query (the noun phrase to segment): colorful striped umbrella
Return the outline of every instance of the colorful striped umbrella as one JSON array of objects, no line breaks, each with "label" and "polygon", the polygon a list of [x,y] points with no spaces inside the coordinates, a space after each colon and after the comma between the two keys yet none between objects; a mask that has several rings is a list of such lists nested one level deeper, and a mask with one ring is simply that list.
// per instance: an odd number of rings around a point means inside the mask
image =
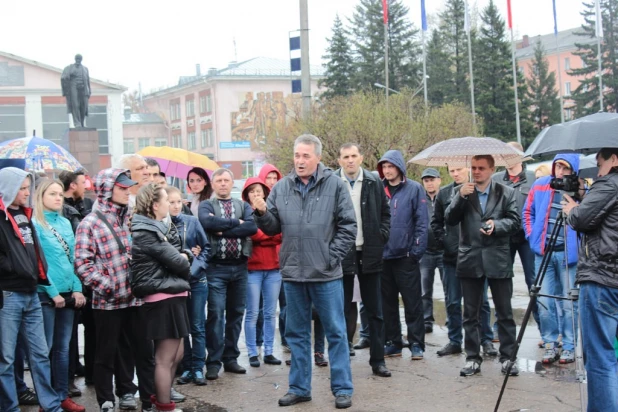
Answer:
[{"label": "colorful striped umbrella", "polygon": [[72,172],[83,167],[66,149],[49,140],[36,137],[26,137],[11,140],[0,143],[0,159],[22,159],[26,160],[26,170],[51,172],[70,171]]}]

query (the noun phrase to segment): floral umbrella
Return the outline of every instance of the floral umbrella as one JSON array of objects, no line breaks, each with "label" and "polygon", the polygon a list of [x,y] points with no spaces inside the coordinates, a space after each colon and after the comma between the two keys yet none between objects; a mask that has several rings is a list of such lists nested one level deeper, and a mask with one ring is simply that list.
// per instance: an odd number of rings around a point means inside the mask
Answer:
[{"label": "floral umbrella", "polygon": [[188,172],[194,167],[198,167],[211,172],[221,167],[216,162],[203,155],[178,148],[173,148],[165,146],[159,147],[149,146],[137,152],[137,154],[155,159],[159,163],[161,171],[168,176],[175,177],[181,179],[186,179]]},{"label": "floral umbrella", "polygon": [[73,172],[83,167],[67,150],[53,142],[42,138],[34,137],[27,137],[10,140],[0,143],[0,159],[22,159],[26,160],[26,170],[39,171],[43,170],[49,172],[69,171]]}]

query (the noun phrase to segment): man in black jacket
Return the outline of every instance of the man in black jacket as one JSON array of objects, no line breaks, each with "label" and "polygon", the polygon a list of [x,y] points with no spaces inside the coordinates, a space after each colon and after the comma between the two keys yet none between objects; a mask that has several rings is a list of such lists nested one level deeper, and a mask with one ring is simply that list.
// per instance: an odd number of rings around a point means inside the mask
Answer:
[{"label": "man in black jacket", "polygon": [[583,348],[588,385],[588,411],[618,411],[618,380],[616,376],[616,357],[614,351],[614,343],[618,326],[618,255],[618,148],[604,148],[596,155],[599,168],[598,177],[579,205],[567,195],[563,195],[566,202],[562,210],[567,216],[566,221],[575,230],[584,235],[579,251],[576,279],[580,289],[579,305],[583,342]]},{"label": "man in black jacket", "polygon": [[51,371],[47,344],[39,337],[44,336],[43,317],[37,291],[37,284],[50,285],[46,274],[47,266],[31,220],[32,210],[29,205],[31,178],[26,171],[13,167],[8,167],[0,170],[0,289],[3,296],[3,306],[0,310],[0,410],[7,411],[19,410],[14,371],[14,364],[18,335],[21,331],[28,346],[32,378],[37,392],[39,404],[46,411],[61,412],[61,400],[51,385]]},{"label": "man in black jacket", "polygon": [[[457,272],[461,285],[464,302],[464,317],[466,364],[459,374],[463,376],[470,376],[479,372],[482,359],[480,355],[480,332],[479,313],[485,289],[485,283],[488,282],[497,314],[500,343],[500,361],[502,365],[502,372],[506,373],[508,362],[516,343],[516,326],[513,316],[511,302],[513,287],[513,269],[509,247],[510,237],[521,224],[517,209],[514,189],[492,182],[491,175],[494,171],[494,158],[490,155],[479,155],[472,158],[472,170],[474,183],[464,183],[454,194],[452,202],[446,212],[446,222],[451,225],[460,224],[460,236]],[[519,373],[517,367],[513,366],[511,376]]]},{"label": "man in black jacket", "polygon": [[[382,257],[384,245],[388,240],[390,229],[390,210],[382,182],[369,171],[361,168],[363,160],[359,144],[347,143],[340,147],[338,159],[341,169],[336,172],[341,178],[350,192],[357,222],[357,233],[355,245],[350,250],[342,263],[344,291],[344,312],[348,317],[353,298],[354,276],[358,276],[361,295],[369,321],[370,335],[370,364],[374,375],[388,378],[392,373],[385,367],[384,352],[384,321],[382,311],[380,276],[382,269]],[[348,328],[348,341],[351,342],[353,333]]]}]

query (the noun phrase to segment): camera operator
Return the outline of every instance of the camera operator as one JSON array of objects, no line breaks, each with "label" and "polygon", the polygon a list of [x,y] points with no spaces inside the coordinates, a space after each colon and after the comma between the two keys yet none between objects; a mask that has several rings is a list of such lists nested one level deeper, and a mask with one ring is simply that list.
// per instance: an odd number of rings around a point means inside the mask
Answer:
[{"label": "camera operator", "polygon": [[616,374],[617,362],[613,345],[617,334],[618,320],[618,148],[604,148],[596,156],[599,168],[598,178],[579,205],[568,195],[563,196],[566,201],[562,211],[567,215],[567,223],[574,229],[583,234],[578,262],[576,280],[580,287],[580,311],[584,354],[588,386],[588,411],[618,411],[618,378]]},{"label": "camera operator", "polygon": [[[545,254],[549,252],[547,246],[562,207],[563,195],[565,191],[576,191],[579,185],[577,175],[579,168],[579,154],[556,154],[552,166],[552,175],[539,178],[531,188],[524,206],[522,217],[525,234],[535,255],[535,269],[538,273]],[[562,318],[559,316],[555,299],[540,295],[538,302],[541,335],[546,349],[541,363],[550,364],[558,360],[562,364],[574,362],[574,344],[575,338],[572,319],[574,315],[569,302],[563,304]],[[564,238],[564,230],[560,227],[541,288],[541,295],[566,295],[575,280],[575,265],[577,261],[577,234],[571,229],[567,227],[567,239]],[[561,330],[562,334],[562,352],[560,351],[558,339]],[[564,275],[567,265],[569,269],[569,281]]]}]

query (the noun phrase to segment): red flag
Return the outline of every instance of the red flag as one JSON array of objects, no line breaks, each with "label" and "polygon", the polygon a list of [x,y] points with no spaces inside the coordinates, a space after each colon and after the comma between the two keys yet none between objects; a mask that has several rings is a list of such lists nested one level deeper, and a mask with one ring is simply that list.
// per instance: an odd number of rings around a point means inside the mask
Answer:
[{"label": "red flag", "polygon": [[388,0],[382,0],[383,6],[383,18],[384,24],[388,24]]},{"label": "red flag", "polygon": [[513,28],[512,21],[511,1],[512,0],[507,0],[507,6],[508,12],[507,10],[508,16],[508,28],[511,29]]}]

